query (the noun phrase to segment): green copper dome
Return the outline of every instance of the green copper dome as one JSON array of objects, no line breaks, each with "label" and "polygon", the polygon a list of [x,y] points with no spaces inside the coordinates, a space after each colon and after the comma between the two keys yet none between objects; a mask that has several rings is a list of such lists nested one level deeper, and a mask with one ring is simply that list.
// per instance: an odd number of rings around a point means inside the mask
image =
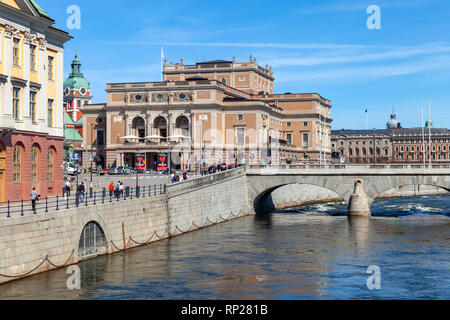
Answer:
[{"label": "green copper dome", "polygon": [[64,89],[69,88],[70,90],[75,89],[79,89],[84,88],[89,91],[91,90],[90,83],[86,80],[81,72],[80,73],[81,67],[81,63],[78,58],[77,54],[75,54],[75,57],[71,65],[72,67],[72,72],[69,76],[69,78],[65,80],[64,85]]}]

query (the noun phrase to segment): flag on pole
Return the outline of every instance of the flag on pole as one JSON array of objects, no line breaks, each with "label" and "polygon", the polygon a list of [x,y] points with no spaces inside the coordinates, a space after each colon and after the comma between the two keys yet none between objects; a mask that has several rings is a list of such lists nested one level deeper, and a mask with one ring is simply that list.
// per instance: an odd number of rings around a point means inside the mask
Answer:
[{"label": "flag on pole", "polygon": [[163,72],[163,66],[164,50],[162,46],[161,48],[161,81],[162,83],[164,79]]},{"label": "flag on pole", "polygon": [[368,128],[368,110],[366,107],[365,111],[366,119],[366,131]]}]

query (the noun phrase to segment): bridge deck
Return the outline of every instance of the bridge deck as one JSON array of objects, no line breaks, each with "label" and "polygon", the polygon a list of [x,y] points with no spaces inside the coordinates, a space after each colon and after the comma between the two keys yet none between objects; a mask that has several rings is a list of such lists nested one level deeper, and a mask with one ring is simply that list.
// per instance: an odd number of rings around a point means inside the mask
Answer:
[{"label": "bridge deck", "polygon": [[317,165],[312,166],[304,165],[272,165],[268,166],[260,165],[248,165],[246,171],[248,175],[310,175],[314,174],[321,175],[409,175],[450,175],[450,164],[440,165],[398,165],[325,165],[321,166]]}]

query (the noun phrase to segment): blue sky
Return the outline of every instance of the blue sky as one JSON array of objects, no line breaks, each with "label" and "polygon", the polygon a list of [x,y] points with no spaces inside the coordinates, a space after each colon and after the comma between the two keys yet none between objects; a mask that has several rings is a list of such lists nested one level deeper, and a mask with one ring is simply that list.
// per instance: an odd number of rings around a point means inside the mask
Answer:
[{"label": "blue sky", "polygon": [[[424,106],[426,115],[429,99],[432,107],[432,117],[436,127],[450,127],[450,2],[445,0],[386,0],[354,1],[350,0],[280,1],[212,1],[196,0],[192,1],[104,0],[90,1],[38,0],[39,5],[55,20],[58,27],[70,32],[74,39],[66,44],[65,75],[69,74],[72,59],[76,48],[83,65],[82,70],[93,86],[94,102],[106,102],[105,84],[109,82],[156,81],[160,79],[160,47],[164,46],[166,58],[178,63],[183,56],[185,65],[205,60],[221,59],[247,61],[252,53],[261,65],[272,64],[275,75],[275,89],[276,93],[295,92],[315,92],[332,101],[333,129],[349,128],[354,129],[365,128],[365,108],[369,110],[369,128],[384,128],[394,105],[397,116],[404,127],[417,127],[421,125],[420,107]],[[381,30],[369,30],[365,24],[369,15],[365,12],[369,5],[378,5],[381,9]],[[75,4],[81,8],[81,30],[67,30],[67,7]]]}]

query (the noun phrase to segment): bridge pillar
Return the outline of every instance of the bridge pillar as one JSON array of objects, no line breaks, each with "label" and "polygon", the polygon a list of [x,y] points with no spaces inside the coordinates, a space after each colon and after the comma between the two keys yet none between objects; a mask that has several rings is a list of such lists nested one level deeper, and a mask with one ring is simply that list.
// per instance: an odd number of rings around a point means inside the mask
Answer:
[{"label": "bridge pillar", "polygon": [[359,179],[355,181],[354,191],[353,194],[350,198],[348,208],[348,217],[370,217],[371,215],[369,202],[363,188],[363,180]]}]

